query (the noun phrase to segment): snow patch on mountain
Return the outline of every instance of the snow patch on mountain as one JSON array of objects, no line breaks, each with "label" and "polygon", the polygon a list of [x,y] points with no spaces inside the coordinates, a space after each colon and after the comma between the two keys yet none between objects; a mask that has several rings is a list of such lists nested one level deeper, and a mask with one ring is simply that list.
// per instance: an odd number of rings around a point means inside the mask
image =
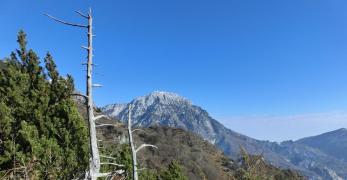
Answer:
[{"label": "snow patch on mountain", "polygon": [[112,104],[108,105],[102,108],[103,112],[109,116],[111,117],[115,117],[122,111],[127,107],[127,104]]}]

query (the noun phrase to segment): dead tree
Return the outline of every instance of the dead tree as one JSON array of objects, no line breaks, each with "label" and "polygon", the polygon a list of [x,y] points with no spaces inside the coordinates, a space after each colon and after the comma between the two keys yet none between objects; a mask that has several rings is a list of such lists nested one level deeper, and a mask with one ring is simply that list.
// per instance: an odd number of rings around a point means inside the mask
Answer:
[{"label": "dead tree", "polygon": [[[86,95],[78,94],[71,94],[80,96],[85,97],[86,100],[89,126],[89,136],[91,156],[90,159],[89,169],[87,173],[86,178],[90,179],[95,180],[99,177],[104,177],[113,175],[116,172],[121,174],[121,171],[110,172],[106,173],[100,173],[100,166],[104,164],[119,166],[124,166],[114,163],[100,163],[100,156],[98,148],[98,142],[96,134],[96,127],[108,126],[115,126],[111,124],[99,124],[96,126],[96,121],[101,118],[106,116],[102,115],[94,117],[94,113],[93,100],[92,93],[93,87],[102,87],[98,84],[92,84],[92,76],[93,56],[93,38],[95,35],[93,34],[92,15],[90,8],[88,14],[86,15],[78,11],[74,11],[82,17],[88,20],[88,25],[84,25],[72,23],[67,22],[54,17],[50,15],[46,14],[45,15],[54,20],[60,23],[67,25],[82,28],[87,28],[88,43],[88,47],[82,46],[82,48],[87,50],[88,53],[87,58],[87,62],[82,65],[87,65],[86,84],[87,85],[86,90]],[[113,157],[102,156],[110,159]]]},{"label": "dead tree", "polygon": [[132,164],[133,170],[132,174],[133,176],[133,180],[138,180],[138,171],[141,169],[138,169],[137,160],[137,152],[146,147],[150,147],[158,149],[157,146],[156,146],[149,144],[144,144],[140,145],[137,149],[135,144],[135,142],[134,144],[132,133],[140,129],[136,129],[132,130],[131,118],[131,114],[132,106],[133,105],[129,104],[128,115],[128,138],[131,149]]}]

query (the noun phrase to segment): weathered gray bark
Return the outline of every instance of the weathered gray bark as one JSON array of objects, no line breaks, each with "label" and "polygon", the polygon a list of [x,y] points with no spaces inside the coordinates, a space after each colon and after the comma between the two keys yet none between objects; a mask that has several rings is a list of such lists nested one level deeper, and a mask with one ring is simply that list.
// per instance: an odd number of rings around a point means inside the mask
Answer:
[{"label": "weathered gray bark", "polygon": [[157,147],[153,145],[149,144],[143,144],[139,147],[136,149],[133,139],[132,133],[141,129],[136,129],[132,130],[131,118],[131,114],[132,106],[130,103],[128,111],[128,135],[129,143],[131,148],[132,158],[132,164],[133,170],[132,174],[133,176],[133,180],[138,180],[138,171],[141,169],[138,169],[137,160],[137,152],[143,148],[148,147],[156,148],[157,150]]},{"label": "weathered gray bark", "polygon": [[137,165],[136,153],[135,146],[133,141],[132,132],[131,115],[131,109],[132,111],[131,105],[130,103],[129,107],[128,118],[128,136],[131,149],[132,157],[132,164],[133,170],[132,174],[133,176],[133,180],[138,180]]},{"label": "weathered gray bark", "polygon": [[93,52],[93,41],[92,20],[91,9],[89,10],[88,19],[88,46],[87,51],[88,51],[87,72],[87,107],[88,117],[89,127],[90,141],[91,155],[90,166],[90,170],[89,174],[92,180],[96,179],[100,171],[100,159],[98,147],[97,142],[96,132],[94,112],[93,113],[94,106],[93,108],[92,87],[92,74]]},{"label": "weathered gray bark", "polygon": [[[93,86],[92,81],[93,54],[93,22],[92,14],[90,8],[88,15],[85,15],[78,11],[76,11],[79,15],[87,19],[88,19],[88,25],[83,25],[66,22],[56,18],[50,15],[46,14],[45,15],[60,23],[67,25],[78,27],[87,28],[88,30],[88,47],[81,46],[88,51],[87,62],[82,65],[87,65],[86,86],[87,86],[86,95],[76,94],[71,94],[81,96],[86,98],[87,104],[87,110],[89,126],[89,137],[91,154],[89,168],[88,172],[86,175],[88,179],[95,180],[99,177],[112,176],[114,173],[119,174],[124,172],[123,170],[119,170],[112,172],[104,173],[100,173],[100,168],[101,164],[106,164],[118,166],[122,167],[125,166],[115,163],[100,163],[100,157],[98,147],[98,142],[96,134],[96,125],[95,121],[106,116],[102,115],[94,117],[93,97],[92,94],[93,87],[101,87],[101,85],[97,85]],[[116,126],[111,124],[99,124],[98,127],[107,126]],[[110,159],[112,157],[106,157]]]}]

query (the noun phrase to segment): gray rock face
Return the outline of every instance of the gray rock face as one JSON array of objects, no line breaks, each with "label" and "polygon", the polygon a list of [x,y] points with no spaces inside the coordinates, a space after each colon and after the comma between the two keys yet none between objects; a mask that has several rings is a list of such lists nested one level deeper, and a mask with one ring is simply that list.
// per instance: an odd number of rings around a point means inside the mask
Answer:
[{"label": "gray rock face", "polygon": [[[347,152],[345,147],[347,139],[347,133],[341,132],[320,137],[306,138],[295,142],[291,141],[285,142],[279,144],[274,142],[264,141],[257,140],[230,130],[215,120],[203,109],[193,104],[188,100],[174,93],[162,92],[157,91],[145,96],[137,98],[127,104],[115,104],[106,106],[102,109],[108,116],[127,122],[129,105],[132,105],[132,119],[134,126],[148,127],[153,126],[166,126],[180,128],[195,133],[224,151],[225,154],[232,158],[237,158],[241,146],[247,150],[250,154],[262,154],[268,162],[276,166],[300,170],[311,179],[332,179],[334,180],[347,179],[347,162],[338,158],[347,157]],[[341,149],[336,157],[333,150],[337,146]],[[326,141],[332,142],[326,146]]]},{"label": "gray rock face", "polygon": [[112,105],[108,105],[102,108],[103,112],[109,116],[111,117],[115,117],[122,111],[126,108],[127,108],[127,104],[110,104]]},{"label": "gray rock face", "polygon": [[337,130],[329,132],[316,136],[304,138],[297,141],[299,143],[307,145],[319,149],[325,153],[332,156],[336,157],[341,160],[347,162],[347,152],[346,154],[347,148],[347,129],[343,128]]},{"label": "gray rock face", "polygon": [[213,119],[209,117],[208,113],[199,107],[192,105],[192,103],[186,99],[177,95],[178,94],[163,92],[154,92],[149,95],[137,98],[128,104],[119,104],[109,105],[103,108],[104,113],[105,113],[111,117],[118,119],[126,123],[128,116],[128,108],[131,103],[132,107],[132,119],[134,126],[139,126],[146,127],[159,125],[163,126],[176,127],[195,132],[201,136],[205,139],[211,142],[215,141],[216,137],[216,131],[213,124],[218,123],[210,120]]}]

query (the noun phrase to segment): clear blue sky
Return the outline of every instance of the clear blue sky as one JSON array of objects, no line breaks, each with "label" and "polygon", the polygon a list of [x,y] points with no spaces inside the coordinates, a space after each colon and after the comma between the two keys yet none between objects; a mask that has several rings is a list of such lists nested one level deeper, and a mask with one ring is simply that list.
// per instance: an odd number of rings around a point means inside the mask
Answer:
[{"label": "clear blue sky", "polygon": [[[95,69],[95,82],[103,84],[103,88],[95,90],[95,100],[98,106],[116,102],[127,102],[136,97],[158,90],[175,92],[190,99],[210,112],[212,116],[234,129],[258,138],[278,140],[301,136],[335,128],[334,126],[324,129],[325,124],[320,124],[313,132],[303,129],[301,133],[283,135],[277,134],[275,139],[266,129],[260,132],[247,129],[247,120],[241,125],[231,119],[249,117],[253,120],[265,116],[277,117],[279,125],[293,115],[313,114],[343,112],[347,111],[347,1],[341,0],[219,0],[212,1],[200,0],[176,0],[172,1],[158,0],[110,0],[106,1],[58,0],[54,1],[32,0],[0,0],[0,58],[7,56],[17,47],[16,34],[20,28],[28,33],[29,47],[37,51],[42,59],[47,51],[51,52],[57,62],[59,70],[64,74],[69,73],[73,75],[78,89],[84,90],[85,81],[83,68],[80,64],[87,55],[79,46],[86,44],[86,33],[80,29],[61,25],[50,20],[41,14],[48,13],[71,22],[84,23],[74,10],[86,11],[89,6],[93,8],[95,31],[95,62],[100,65]],[[346,122],[336,126],[347,126]]]}]

